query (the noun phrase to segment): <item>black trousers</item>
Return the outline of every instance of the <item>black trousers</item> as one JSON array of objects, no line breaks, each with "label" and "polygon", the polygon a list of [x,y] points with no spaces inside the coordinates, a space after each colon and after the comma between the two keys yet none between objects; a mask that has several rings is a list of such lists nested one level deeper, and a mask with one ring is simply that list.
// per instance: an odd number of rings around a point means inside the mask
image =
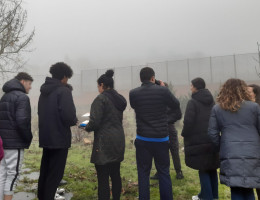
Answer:
[{"label": "black trousers", "polygon": [[38,182],[38,199],[41,200],[53,200],[57,189],[61,180],[62,180],[66,163],[68,153],[68,149],[46,149],[44,148],[41,162],[40,175]]},{"label": "black trousers", "polygon": [[98,185],[98,200],[110,200],[110,192],[109,177],[111,177],[112,185],[112,192],[113,200],[120,200],[121,191],[122,189],[122,185],[120,173],[120,164],[119,162],[117,163],[112,163],[104,165],[95,165],[96,171],[97,171]]},{"label": "black trousers", "polygon": [[179,153],[179,148],[178,133],[174,125],[175,124],[170,124],[168,125],[169,133],[170,149],[173,161],[174,167],[176,172],[180,172],[181,170],[181,163]]}]

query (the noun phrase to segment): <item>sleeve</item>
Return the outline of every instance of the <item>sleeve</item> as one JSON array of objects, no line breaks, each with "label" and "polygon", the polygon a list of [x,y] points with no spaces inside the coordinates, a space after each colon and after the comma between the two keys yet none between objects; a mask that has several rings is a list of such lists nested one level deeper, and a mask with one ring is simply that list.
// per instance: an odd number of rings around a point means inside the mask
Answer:
[{"label": "sleeve", "polygon": [[194,100],[190,100],[187,105],[184,118],[184,123],[183,121],[184,125],[183,127],[182,134],[180,134],[184,137],[189,135],[192,130],[193,125],[194,127],[195,122],[196,112],[195,105],[193,101]]},{"label": "sleeve", "polygon": [[4,155],[3,145],[1,137],[0,138],[0,161],[3,159]]},{"label": "sleeve", "polygon": [[168,88],[164,88],[166,89],[166,98],[165,98],[167,106],[171,109],[175,110],[180,108],[180,103],[178,99],[174,96]]},{"label": "sleeve", "polygon": [[66,124],[70,126],[72,126],[76,125],[77,121],[78,121],[76,115],[76,110],[73,99],[72,94],[72,92],[67,88],[65,88],[61,93],[59,100],[59,111],[61,115],[62,121]]},{"label": "sleeve", "polygon": [[217,118],[215,107],[213,107],[209,121],[209,123],[208,134],[211,141],[218,150],[220,146],[220,130]]},{"label": "sleeve", "polygon": [[89,123],[87,125],[85,129],[88,132],[97,131],[99,128],[100,124],[101,124],[104,113],[104,103],[102,99],[98,96],[94,101],[91,106],[90,117]]},{"label": "sleeve", "polygon": [[257,129],[260,136],[260,107],[258,104],[257,106],[257,110],[256,108],[257,112]]},{"label": "sleeve", "polygon": [[16,102],[16,110],[15,115],[17,127],[19,131],[19,134],[20,132],[22,137],[26,142],[30,143],[32,140],[31,123],[31,110],[29,97],[26,95],[22,95],[20,96],[19,96]]},{"label": "sleeve", "polygon": [[133,93],[134,92],[130,91],[129,96],[130,105],[134,110],[135,108],[135,106],[133,98]]},{"label": "sleeve", "polygon": [[180,107],[178,108],[174,110],[173,110],[169,108],[168,117],[168,122],[169,124],[173,124],[174,123],[182,118],[182,113]]}]

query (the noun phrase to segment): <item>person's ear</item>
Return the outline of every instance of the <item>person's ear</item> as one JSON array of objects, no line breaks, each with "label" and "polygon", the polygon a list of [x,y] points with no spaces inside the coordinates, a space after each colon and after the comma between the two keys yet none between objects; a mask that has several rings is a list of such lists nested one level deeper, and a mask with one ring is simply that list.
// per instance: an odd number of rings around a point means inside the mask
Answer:
[{"label": "person's ear", "polygon": [[155,76],[152,76],[150,81],[154,83],[155,83]]}]

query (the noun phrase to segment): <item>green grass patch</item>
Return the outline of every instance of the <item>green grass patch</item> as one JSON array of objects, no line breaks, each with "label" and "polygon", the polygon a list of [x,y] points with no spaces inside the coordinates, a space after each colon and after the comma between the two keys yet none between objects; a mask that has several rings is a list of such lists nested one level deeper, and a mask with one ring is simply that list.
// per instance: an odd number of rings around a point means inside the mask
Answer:
[{"label": "green grass patch", "polygon": [[[73,193],[73,200],[97,200],[97,179],[94,164],[90,163],[90,159],[92,148],[91,146],[85,146],[81,144],[73,144],[73,145],[69,152],[64,178],[69,183],[65,186],[66,190]],[[122,200],[131,200],[138,199],[137,172],[135,156],[135,148],[129,141],[126,145],[125,160],[122,162],[121,169],[123,188]],[[184,162],[184,155],[181,151],[182,168],[185,179],[181,180],[177,180],[175,177],[176,175],[171,161],[171,175],[173,186],[174,199],[181,200],[187,200],[191,199],[191,196],[199,193],[200,187],[198,172],[187,167]],[[29,150],[26,150],[24,163],[26,167],[31,169],[31,171],[39,171],[40,167],[41,156],[42,150],[39,148],[37,143],[33,143]],[[151,199],[155,200],[159,199],[159,188],[158,181],[151,181]],[[219,185],[219,190],[220,200],[226,200],[230,199],[230,192],[229,188],[223,185]],[[36,182],[25,179],[21,180],[27,189],[31,187],[27,186]],[[152,176],[156,172],[155,168],[154,166],[151,172]],[[21,187],[18,191],[22,191]]]}]

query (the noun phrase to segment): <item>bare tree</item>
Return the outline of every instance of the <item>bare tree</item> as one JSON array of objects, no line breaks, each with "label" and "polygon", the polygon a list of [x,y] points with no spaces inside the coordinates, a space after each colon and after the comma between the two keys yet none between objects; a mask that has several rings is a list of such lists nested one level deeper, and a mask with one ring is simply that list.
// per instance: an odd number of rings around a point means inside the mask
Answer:
[{"label": "bare tree", "polygon": [[27,22],[27,12],[22,7],[22,0],[0,0],[0,72],[3,76],[6,73],[12,73],[16,72],[24,66],[25,62],[22,56],[24,52],[30,51],[28,47],[32,40],[35,33],[34,29],[29,33],[25,33],[25,26]]}]

